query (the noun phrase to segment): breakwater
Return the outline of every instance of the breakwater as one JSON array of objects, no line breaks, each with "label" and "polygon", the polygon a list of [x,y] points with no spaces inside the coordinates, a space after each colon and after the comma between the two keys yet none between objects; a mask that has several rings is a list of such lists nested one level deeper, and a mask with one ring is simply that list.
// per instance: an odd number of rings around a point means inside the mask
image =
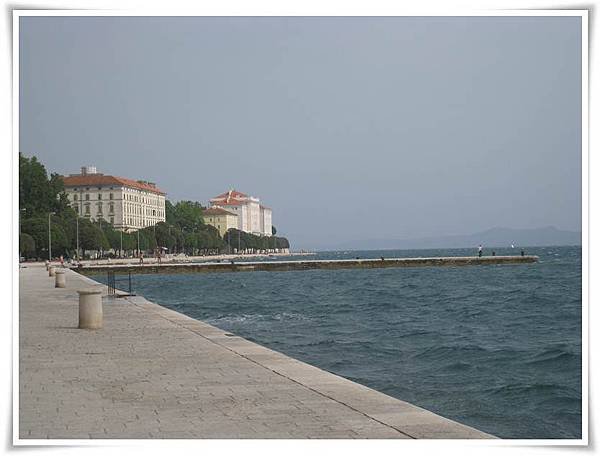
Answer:
[{"label": "breakwater", "polygon": [[168,273],[203,273],[226,272],[273,271],[289,271],[319,269],[358,269],[412,267],[441,267],[448,266],[453,267],[462,266],[536,263],[539,257],[530,255],[525,256],[447,257],[413,258],[346,259],[334,260],[306,260],[284,261],[233,262],[175,263],[151,264],[109,265],[97,265],[83,266],[76,269],[80,273],[88,275],[103,273],[107,271],[118,273],[126,273],[130,272],[139,274]]}]

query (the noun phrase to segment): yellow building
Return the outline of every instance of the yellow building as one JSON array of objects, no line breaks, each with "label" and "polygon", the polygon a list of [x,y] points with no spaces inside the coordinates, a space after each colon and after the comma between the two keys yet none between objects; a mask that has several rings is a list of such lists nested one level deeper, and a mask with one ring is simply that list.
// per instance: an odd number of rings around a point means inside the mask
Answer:
[{"label": "yellow building", "polygon": [[218,229],[220,235],[222,238],[229,228],[238,228],[238,217],[237,215],[219,207],[212,207],[203,211],[203,216],[205,224],[211,225]]}]

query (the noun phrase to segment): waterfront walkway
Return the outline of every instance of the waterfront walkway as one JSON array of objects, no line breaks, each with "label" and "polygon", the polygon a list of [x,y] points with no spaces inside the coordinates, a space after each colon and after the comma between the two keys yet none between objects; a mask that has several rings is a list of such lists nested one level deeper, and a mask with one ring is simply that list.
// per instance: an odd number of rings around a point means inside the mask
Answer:
[{"label": "waterfront walkway", "polygon": [[67,289],[54,288],[54,277],[49,277],[43,266],[30,265],[20,270],[19,349],[19,439],[238,438],[487,438],[491,436],[293,359],[138,297],[118,298],[104,297],[104,328],[100,330],[78,330],[78,289],[89,287],[94,282],[72,271],[66,271]]}]

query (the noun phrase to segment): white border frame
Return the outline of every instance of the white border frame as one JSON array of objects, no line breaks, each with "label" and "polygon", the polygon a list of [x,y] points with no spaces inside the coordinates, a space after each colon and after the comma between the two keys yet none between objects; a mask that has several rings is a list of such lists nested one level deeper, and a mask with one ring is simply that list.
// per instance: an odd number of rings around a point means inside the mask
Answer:
[{"label": "white border frame", "polygon": [[[588,446],[589,436],[589,193],[589,113],[588,96],[589,86],[588,47],[588,10],[575,9],[555,10],[492,10],[438,11],[408,12],[399,5],[370,5],[350,4],[342,9],[324,3],[317,5],[311,4],[311,13],[302,12],[302,16],[440,16],[454,17],[459,16],[476,17],[480,16],[581,17],[582,59],[582,149],[581,153],[582,179],[582,439],[517,439],[485,440],[439,440],[401,441],[407,445],[429,446],[441,442],[445,445],[463,445],[485,447],[512,446]],[[12,244],[13,271],[12,278],[12,325],[13,331],[12,376],[13,386],[12,390],[13,446],[137,446],[151,442],[153,446],[172,445],[176,440],[162,439],[19,439],[19,310],[18,231],[19,205],[18,194],[19,110],[19,21],[21,17],[38,16],[250,16],[294,16],[304,9],[293,4],[283,4],[276,7],[257,5],[240,7],[214,3],[183,9],[137,11],[125,10],[13,10],[12,25],[13,78],[12,91],[13,138],[12,161],[13,191],[12,196],[13,238],[18,240]],[[203,439],[177,439],[176,442],[196,444]],[[340,441],[316,440],[322,445],[332,444]],[[243,441],[251,446],[264,440]],[[364,449],[361,444],[368,442],[358,441],[351,444]],[[222,440],[210,440],[214,442],[225,442]]]}]

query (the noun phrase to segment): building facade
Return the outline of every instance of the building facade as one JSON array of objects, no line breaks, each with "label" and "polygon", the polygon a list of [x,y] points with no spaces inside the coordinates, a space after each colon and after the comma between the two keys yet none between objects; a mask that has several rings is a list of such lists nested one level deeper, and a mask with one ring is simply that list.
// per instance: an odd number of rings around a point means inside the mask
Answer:
[{"label": "building facade", "polygon": [[66,193],[71,205],[79,216],[88,218],[93,221],[104,220],[112,224],[116,229],[128,232],[154,225],[165,220],[165,193],[157,187],[154,183],[140,180],[135,180],[98,173],[95,167],[81,167],[81,173],[62,177]]},{"label": "building facade", "polygon": [[232,189],[209,200],[210,207],[214,207],[221,208],[238,216],[237,221],[238,225],[236,229],[258,235],[272,236],[272,210],[260,204],[260,199],[256,197],[250,196]]},{"label": "building facade", "polygon": [[260,230],[268,236],[272,235],[272,211],[270,208],[260,205]]},{"label": "building facade", "polygon": [[218,229],[220,235],[222,238],[229,228],[238,228],[238,216],[235,214],[219,207],[212,207],[203,211],[203,216],[205,224],[211,225]]}]

